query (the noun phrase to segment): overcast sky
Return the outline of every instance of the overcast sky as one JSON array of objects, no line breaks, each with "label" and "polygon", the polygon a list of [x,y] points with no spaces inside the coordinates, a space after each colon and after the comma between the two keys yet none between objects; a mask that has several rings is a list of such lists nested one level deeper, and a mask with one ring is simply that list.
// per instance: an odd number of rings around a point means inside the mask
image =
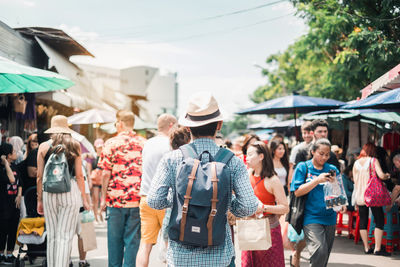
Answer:
[{"label": "overcast sky", "polygon": [[[254,64],[265,66],[264,62],[269,55],[282,51],[306,31],[306,27],[301,19],[295,17],[290,3],[285,1],[274,4],[277,0],[205,0],[199,1],[177,0],[73,0],[65,1],[43,0],[0,0],[0,20],[11,27],[24,27],[31,26],[61,28],[88,49],[97,58],[73,57],[73,61],[117,68],[139,65],[149,65],[178,73],[179,91],[179,107],[181,111],[185,108],[185,103],[193,92],[201,90],[212,91],[223,109],[231,116],[234,112],[252,105],[249,96],[258,86],[265,83],[260,70]],[[273,4],[266,7],[254,8],[269,3]],[[241,11],[233,15],[228,14]]]}]

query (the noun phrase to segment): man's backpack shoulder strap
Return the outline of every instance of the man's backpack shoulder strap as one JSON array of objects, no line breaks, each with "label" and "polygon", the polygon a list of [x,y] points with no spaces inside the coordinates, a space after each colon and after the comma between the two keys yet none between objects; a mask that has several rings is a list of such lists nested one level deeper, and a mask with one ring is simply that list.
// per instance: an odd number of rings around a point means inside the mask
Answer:
[{"label": "man's backpack shoulder strap", "polygon": [[220,148],[218,152],[217,153],[214,158],[216,162],[220,162],[226,164],[231,160],[234,155],[235,154],[231,151],[225,148]]},{"label": "man's backpack shoulder strap", "polygon": [[197,158],[198,156],[196,149],[193,143],[188,144],[182,145],[182,146],[178,148],[180,149],[182,153],[184,158]]}]

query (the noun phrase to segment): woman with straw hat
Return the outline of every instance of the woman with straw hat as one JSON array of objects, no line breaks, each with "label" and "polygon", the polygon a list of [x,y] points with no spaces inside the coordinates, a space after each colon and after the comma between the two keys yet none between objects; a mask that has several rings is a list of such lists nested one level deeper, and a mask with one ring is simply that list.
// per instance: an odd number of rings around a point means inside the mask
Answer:
[{"label": "woman with straw hat", "polygon": [[[72,245],[72,240],[75,233],[79,211],[82,201],[85,209],[89,209],[88,201],[86,200],[80,148],[79,142],[73,139],[71,135],[72,131],[68,126],[67,117],[60,115],[55,115],[51,121],[51,127],[44,132],[51,135],[51,139],[39,145],[37,164],[38,165],[37,178],[37,210],[39,214],[44,214],[46,223],[47,235],[47,266],[67,267],[70,262],[70,256]],[[69,192],[61,193],[55,193],[43,192],[43,181],[42,181],[45,165],[51,154],[64,152],[67,160],[69,169],[72,174],[71,176],[77,179],[71,178],[71,188]],[[59,145],[63,146],[61,150],[55,147]]]}]

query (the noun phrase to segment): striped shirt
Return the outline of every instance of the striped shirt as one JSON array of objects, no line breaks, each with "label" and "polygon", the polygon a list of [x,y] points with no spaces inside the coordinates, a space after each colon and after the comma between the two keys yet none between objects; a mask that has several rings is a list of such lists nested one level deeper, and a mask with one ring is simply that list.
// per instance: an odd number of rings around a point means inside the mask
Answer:
[{"label": "striped shirt", "polygon": [[[205,248],[184,245],[180,243],[169,239],[169,243],[167,255],[167,260],[168,266],[192,266],[196,267],[207,266],[228,266],[235,254],[229,226],[227,223],[226,228],[226,233],[225,244],[218,246],[212,246]],[[157,168],[147,200],[149,206],[155,209],[163,209],[172,206],[172,201],[168,196],[169,187],[174,191],[177,168],[184,158],[180,150],[175,150],[165,154]],[[243,162],[238,157],[233,157],[227,165],[231,172],[232,186],[234,193],[229,202],[229,209],[236,217],[246,217],[254,214],[258,205],[258,201],[251,186],[247,170]],[[219,149],[219,148],[212,139],[206,138],[200,138],[193,141],[198,152],[209,151],[214,157]],[[207,157],[203,157],[202,161],[208,161]]]}]

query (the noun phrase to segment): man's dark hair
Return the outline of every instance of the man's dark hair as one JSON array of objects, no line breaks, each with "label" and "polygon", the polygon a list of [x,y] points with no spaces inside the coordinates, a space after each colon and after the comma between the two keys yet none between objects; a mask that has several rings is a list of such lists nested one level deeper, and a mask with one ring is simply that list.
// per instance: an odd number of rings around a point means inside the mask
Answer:
[{"label": "man's dark hair", "polygon": [[305,121],[301,127],[301,130],[304,131],[308,131],[308,132],[313,130],[311,126],[312,126],[312,122],[310,121],[306,121],[306,123]]},{"label": "man's dark hair", "polygon": [[316,131],[314,130],[318,127],[324,127],[329,128],[329,125],[327,121],[322,119],[316,119],[312,121],[311,126],[312,131]]},{"label": "man's dark hair", "polygon": [[191,139],[189,130],[185,127],[180,126],[182,127],[177,128],[171,133],[170,134],[170,144],[171,146],[174,150],[179,148],[181,146],[190,142],[190,138]]},{"label": "man's dark hair", "polygon": [[224,141],[226,147],[229,149],[231,149],[233,144],[232,143],[228,138],[226,141],[225,139],[225,143]]},{"label": "man's dark hair", "polygon": [[195,137],[214,136],[216,132],[218,124],[218,122],[214,122],[202,126],[196,127],[190,127],[190,130],[193,136]]},{"label": "man's dark hair", "polygon": [[0,156],[4,155],[7,156],[8,156],[8,155],[13,153],[13,146],[11,144],[7,143],[2,143],[0,146]]}]

